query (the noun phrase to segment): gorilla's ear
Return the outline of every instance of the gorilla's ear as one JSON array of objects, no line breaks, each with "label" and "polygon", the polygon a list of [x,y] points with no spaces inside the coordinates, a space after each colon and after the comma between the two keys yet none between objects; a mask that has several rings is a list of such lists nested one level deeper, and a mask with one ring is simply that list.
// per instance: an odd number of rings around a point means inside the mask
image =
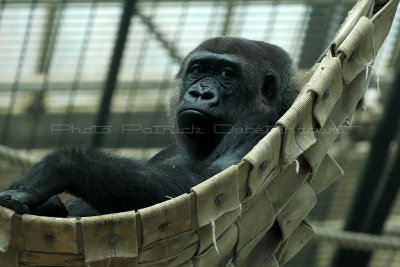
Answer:
[{"label": "gorilla's ear", "polygon": [[268,73],[264,78],[262,92],[263,97],[267,99],[272,99],[276,93],[277,87],[277,81],[274,75],[270,73]]}]

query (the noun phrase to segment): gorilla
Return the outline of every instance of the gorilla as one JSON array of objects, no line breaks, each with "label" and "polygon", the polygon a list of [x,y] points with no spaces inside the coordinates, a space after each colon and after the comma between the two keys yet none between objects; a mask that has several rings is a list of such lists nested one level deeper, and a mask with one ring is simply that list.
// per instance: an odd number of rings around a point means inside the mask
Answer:
[{"label": "gorilla", "polygon": [[[297,94],[291,57],[281,47],[260,41],[229,37],[218,37],[204,41],[185,57],[176,77],[179,85],[171,97],[169,116],[176,132],[176,142],[170,145],[148,160],[137,160],[118,156],[95,149],[59,149],[46,156],[32,167],[23,177],[6,191],[0,193],[0,205],[13,209],[20,214],[26,213],[53,216],[88,216],[140,209],[189,192],[192,187],[230,166],[239,162],[268,131],[291,105]],[[56,194],[67,192],[74,196],[72,200],[62,203]]]}]

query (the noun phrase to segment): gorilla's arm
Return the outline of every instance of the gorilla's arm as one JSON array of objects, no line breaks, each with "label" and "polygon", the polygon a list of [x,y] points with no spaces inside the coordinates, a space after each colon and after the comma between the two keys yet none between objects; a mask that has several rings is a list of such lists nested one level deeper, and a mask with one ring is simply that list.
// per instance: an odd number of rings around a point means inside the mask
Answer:
[{"label": "gorilla's arm", "polygon": [[59,193],[66,191],[85,200],[101,213],[107,213],[130,210],[134,210],[155,204],[189,191],[190,188],[199,182],[199,178],[194,173],[173,164],[163,162],[151,164],[145,161],[140,161],[116,156],[96,150],[68,150],[62,149],[48,155],[31,169],[22,179],[12,186],[12,190],[0,193],[0,204],[14,209],[20,213],[29,213],[52,196]]}]

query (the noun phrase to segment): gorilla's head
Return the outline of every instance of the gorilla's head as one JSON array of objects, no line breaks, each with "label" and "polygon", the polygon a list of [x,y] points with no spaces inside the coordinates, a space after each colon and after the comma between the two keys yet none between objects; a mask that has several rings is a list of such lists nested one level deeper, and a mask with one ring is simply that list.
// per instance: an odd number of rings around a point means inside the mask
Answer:
[{"label": "gorilla's head", "polygon": [[225,135],[220,131],[216,131],[216,127],[227,125],[235,126],[239,122],[244,123],[255,116],[265,118],[265,125],[273,125],[284,112],[288,109],[296,95],[295,85],[293,81],[294,73],[290,56],[280,47],[267,43],[239,38],[225,37],[220,37],[206,40],[197,47],[185,58],[177,75],[180,82],[177,90],[171,98],[170,115],[174,124],[182,134],[178,134],[178,142],[183,143],[186,148],[200,151],[204,148],[210,153]]}]

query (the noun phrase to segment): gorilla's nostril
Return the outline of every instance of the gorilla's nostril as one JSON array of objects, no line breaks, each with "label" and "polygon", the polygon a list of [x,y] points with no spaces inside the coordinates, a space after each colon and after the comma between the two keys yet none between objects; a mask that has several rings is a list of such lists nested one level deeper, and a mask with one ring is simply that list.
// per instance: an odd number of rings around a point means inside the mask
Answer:
[{"label": "gorilla's nostril", "polygon": [[211,92],[207,91],[208,92],[203,92],[202,96],[200,97],[205,100],[209,100],[213,98],[214,98],[215,95]]},{"label": "gorilla's nostril", "polygon": [[202,95],[197,91],[194,90],[190,91],[189,92],[189,93],[192,97],[197,98],[198,98]]}]

